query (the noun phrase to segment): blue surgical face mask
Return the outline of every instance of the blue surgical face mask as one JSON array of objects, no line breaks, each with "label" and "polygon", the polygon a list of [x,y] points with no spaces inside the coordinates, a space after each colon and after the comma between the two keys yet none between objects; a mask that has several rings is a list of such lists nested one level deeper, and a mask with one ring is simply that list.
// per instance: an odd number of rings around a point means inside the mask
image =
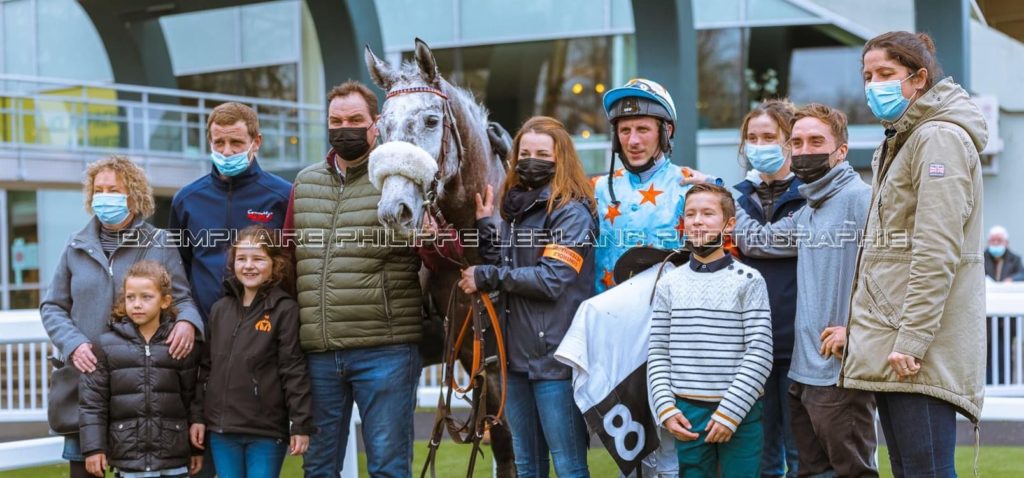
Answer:
[{"label": "blue surgical face mask", "polygon": [[989,254],[995,258],[1001,258],[1005,254],[1006,250],[1006,246],[1001,245],[995,246],[997,245],[989,245],[988,250]]},{"label": "blue surgical face mask", "polygon": [[248,169],[249,163],[249,153],[252,147],[251,144],[248,150],[230,156],[226,156],[216,151],[211,152],[211,158],[218,171],[223,175],[229,177],[236,176]]},{"label": "blue surgical face mask", "polygon": [[116,225],[122,223],[128,216],[130,212],[127,203],[127,197],[125,194],[113,193],[94,193],[92,199],[91,208],[98,219],[103,223],[109,225]]},{"label": "blue surgical face mask", "polygon": [[902,83],[916,75],[915,73],[902,80],[897,80],[878,82],[870,82],[865,85],[865,91],[867,103],[873,114],[877,118],[884,121],[892,122],[900,118],[909,105],[910,101],[902,95]]},{"label": "blue surgical face mask", "polygon": [[775,174],[783,167],[785,160],[781,146],[777,144],[757,145],[746,143],[744,147],[744,151],[747,158],[753,168],[762,173],[769,175]]}]

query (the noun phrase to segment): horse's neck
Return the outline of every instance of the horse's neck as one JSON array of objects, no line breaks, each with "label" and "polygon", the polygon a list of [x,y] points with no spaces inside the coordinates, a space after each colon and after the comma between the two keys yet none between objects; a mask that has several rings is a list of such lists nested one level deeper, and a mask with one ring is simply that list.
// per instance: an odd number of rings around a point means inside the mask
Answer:
[{"label": "horse's neck", "polygon": [[475,125],[478,118],[472,106],[463,104],[454,100],[452,108],[456,116],[456,122],[462,142],[463,154],[459,173],[448,182],[445,187],[446,194],[439,203],[447,221],[459,229],[470,229],[475,227],[475,194],[479,193],[483,198],[488,183],[493,187],[496,195],[503,175],[496,173],[491,169],[497,167],[486,132],[486,125]]}]

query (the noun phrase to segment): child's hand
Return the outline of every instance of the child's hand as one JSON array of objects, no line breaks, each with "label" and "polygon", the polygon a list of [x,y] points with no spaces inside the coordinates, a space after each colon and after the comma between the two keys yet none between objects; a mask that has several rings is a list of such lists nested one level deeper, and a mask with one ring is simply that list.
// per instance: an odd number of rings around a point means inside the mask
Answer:
[{"label": "child's hand", "polygon": [[290,438],[290,454],[294,456],[302,455],[308,450],[309,444],[309,435],[292,435]]},{"label": "child's hand", "polygon": [[726,443],[731,439],[733,432],[726,426],[714,420],[710,420],[708,425],[704,430],[709,433],[705,439],[705,443]]},{"label": "child's hand", "polygon": [[203,465],[203,458],[202,454],[197,456],[192,456],[190,460],[189,473],[191,475],[195,475],[199,473],[202,469]]},{"label": "child's hand", "polygon": [[87,472],[98,477],[104,477],[107,466],[107,460],[104,453],[99,453],[87,457],[85,464]]},{"label": "child's hand", "polygon": [[190,430],[190,440],[193,446],[201,450],[205,449],[203,444],[205,436],[205,425],[197,423],[191,425]]},{"label": "child's hand", "polygon": [[681,412],[680,414],[674,415],[666,419],[663,424],[664,427],[669,430],[671,434],[681,441],[691,441],[695,440],[700,436],[696,433],[689,430],[692,428],[690,423]]},{"label": "child's hand", "polygon": [[846,344],[846,327],[840,326],[833,326],[825,329],[820,336],[821,345],[819,353],[826,358],[833,356],[839,358],[842,356],[843,350]]}]

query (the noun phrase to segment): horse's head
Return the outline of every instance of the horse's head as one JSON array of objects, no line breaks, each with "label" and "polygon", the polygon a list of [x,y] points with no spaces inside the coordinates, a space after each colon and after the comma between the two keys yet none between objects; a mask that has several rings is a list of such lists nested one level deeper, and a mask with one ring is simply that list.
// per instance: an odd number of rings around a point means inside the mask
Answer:
[{"label": "horse's head", "polygon": [[459,172],[462,146],[449,96],[455,89],[439,75],[433,54],[425,43],[416,39],[415,62],[406,62],[395,68],[379,58],[367,47],[365,51],[365,61],[373,81],[388,93],[377,126],[384,143],[375,150],[370,161],[370,175],[383,194],[378,209],[378,218],[384,226],[401,231],[419,228],[424,201],[437,199],[444,195],[444,185]]}]

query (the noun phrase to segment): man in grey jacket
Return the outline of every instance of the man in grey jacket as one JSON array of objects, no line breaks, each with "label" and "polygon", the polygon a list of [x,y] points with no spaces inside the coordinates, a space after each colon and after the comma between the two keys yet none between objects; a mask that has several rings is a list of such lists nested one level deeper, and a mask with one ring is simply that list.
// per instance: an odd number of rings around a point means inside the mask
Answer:
[{"label": "man in grey jacket", "polygon": [[735,234],[737,244],[743,254],[752,257],[789,257],[799,255],[797,282],[798,288],[793,357],[788,377],[794,381],[789,391],[792,426],[798,450],[801,476],[833,475],[855,477],[878,477],[874,455],[876,444],[874,422],[875,402],[871,393],[837,387],[848,317],[859,242],[870,204],[871,189],[845,160],[848,150],[846,117],[842,112],[820,104],[809,104],[796,113],[791,136],[785,147],[792,156],[792,171],[804,183],[798,190],[808,203],[795,213],[772,224],[761,225],[739,208]]}]

